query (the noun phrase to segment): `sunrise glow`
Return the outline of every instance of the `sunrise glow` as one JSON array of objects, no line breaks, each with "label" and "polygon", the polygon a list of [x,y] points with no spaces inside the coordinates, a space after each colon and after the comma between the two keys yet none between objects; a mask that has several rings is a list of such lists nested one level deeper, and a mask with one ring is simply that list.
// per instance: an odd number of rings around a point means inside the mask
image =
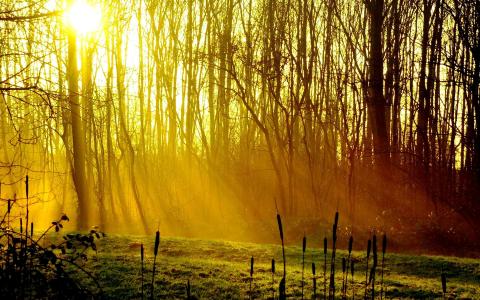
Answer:
[{"label": "sunrise glow", "polygon": [[101,25],[102,15],[100,7],[91,4],[87,2],[82,0],[78,0],[73,3],[70,7],[68,7],[63,16],[64,22],[69,26],[74,29],[77,34],[82,35],[86,35],[93,32],[99,30]]}]

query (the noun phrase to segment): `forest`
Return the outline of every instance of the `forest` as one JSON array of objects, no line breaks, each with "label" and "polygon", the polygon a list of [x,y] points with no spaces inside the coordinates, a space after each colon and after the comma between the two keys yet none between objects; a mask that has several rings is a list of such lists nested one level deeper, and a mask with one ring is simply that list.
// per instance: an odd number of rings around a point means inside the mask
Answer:
[{"label": "forest", "polygon": [[[25,208],[38,228],[46,228],[63,213],[72,218],[68,230],[86,231],[94,226],[103,232],[118,234],[151,235],[159,230],[166,236],[279,243],[275,215],[281,214],[290,242],[306,233],[319,241],[328,233],[334,213],[340,212],[340,235],[348,238],[352,233],[366,240],[374,231],[389,234],[393,250],[471,256],[478,253],[480,213],[480,2],[476,0],[120,0],[3,0],[0,4],[0,194],[2,211],[10,210],[10,200]],[[27,175],[27,196],[23,191]]]},{"label": "forest", "polygon": [[[301,298],[304,299],[304,273],[307,234],[313,248],[324,245],[323,279],[325,300],[327,292],[327,252],[332,260],[329,299],[370,292],[375,299],[375,271],[380,277],[376,241],[383,239],[381,265],[381,294],[394,298],[473,297],[480,292],[477,261],[434,258],[429,260],[394,254],[385,272],[390,279],[384,293],[384,261],[388,235],[388,249],[398,253],[478,257],[480,241],[480,0],[83,0],[1,0],[0,5],[0,212],[5,215],[0,225],[0,289],[4,294],[10,280],[19,280],[25,288],[8,292],[14,299],[42,296],[30,290],[33,264],[54,264],[61,276],[66,253],[87,260],[75,243],[100,255],[104,270],[117,270],[115,250],[121,249],[136,268],[141,244],[141,298],[144,298],[144,274],[151,276],[151,298],[183,297],[185,267],[180,254],[203,257],[210,270],[198,274],[197,295],[201,298],[221,297],[202,282],[217,272],[222,298],[257,298],[276,291],[274,258],[271,265],[272,289],[268,276],[255,282],[254,261],[270,271],[269,258],[283,254],[283,276],[278,295],[300,298],[299,278],[300,265],[295,265],[290,280],[286,280],[285,261],[301,261]],[[368,280],[370,247],[367,253],[364,279],[354,277],[354,263],[365,262],[365,257],[356,252],[373,241],[373,267]],[[110,298],[140,298],[139,288],[122,290],[118,283]],[[421,280],[402,277],[410,260],[414,270],[431,267]],[[60,245],[44,246],[64,225],[68,233]],[[167,281],[154,281],[156,262],[160,271],[168,264],[169,273],[158,273]],[[144,272],[144,254],[154,262],[151,275]],[[112,278],[99,272],[99,283],[115,284]],[[100,254],[94,241],[106,233],[114,236],[99,244]],[[317,299],[315,265],[312,261],[313,295]],[[217,253],[225,262],[207,260],[209,253]],[[335,277],[342,275],[342,288],[335,291]],[[441,277],[441,288],[424,278]],[[335,264],[343,261],[343,274],[335,272]],[[337,229],[341,251],[336,263]],[[447,276],[454,279],[453,291],[448,289]],[[154,245],[143,240],[157,233]],[[137,282],[138,278],[121,277],[124,282]],[[303,235],[303,251],[291,245],[299,244]],[[243,279],[230,278],[237,271]],[[64,281],[75,288],[75,281]],[[251,256],[250,274],[246,271]]]},{"label": "forest", "polygon": [[67,3],[52,1],[3,1],[0,10],[2,44],[0,57],[2,197],[20,190],[19,179],[29,173],[42,214],[65,212],[75,214],[78,229],[97,224],[106,229],[127,227],[138,232],[152,232],[157,225],[173,233],[208,233],[214,224],[233,223],[232,234],[242,235],[241,228],[275,214],[275,200],[279,211],[293,219],[324,219],[337,210],[344,212],[350,226],[375,225],[402,231],[407,219],[435,229],[471,232],[478,225],[480,169],[480,10],[478,1],[413,0],[409,1],[268,1],[98,1],[90,9],[84,1],[61,14]]}]

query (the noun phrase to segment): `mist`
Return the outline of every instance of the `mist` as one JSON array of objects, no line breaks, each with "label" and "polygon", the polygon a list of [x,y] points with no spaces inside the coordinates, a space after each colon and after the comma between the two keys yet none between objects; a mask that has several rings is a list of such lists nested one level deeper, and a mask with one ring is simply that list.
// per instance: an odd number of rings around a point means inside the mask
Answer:
[{"label": "mist", "polygon": [[478,227],[480,168],[480,120],[478,39],[480,31],[468,22],[472,4],[455,1],[408,1],[386,1],[370,1],[370,7],[359,1],[298,1],[289,5],[282,1],[187,1],[85,1],[73,8],[63,1],[3,1],[0,7],[1,24],[0,77],[0,164],[1,200],[17,198],[17,206],[25,206],[24,177],[29,175],[32,200],[31,216],[42,227],[48,227],[53,219],[64,213],[71,217],[68,230],[85,230],[95,226],[108,233],[151,234],[160,229],[164,235],[267,242],[277,241],[275,216],[278,211],[285,218],[288,238],[305,232],[320,236],[327,232],[336,211],[342,216],[342,231],[347,236],[353,232],[367,236],[374,230],[390,233],[401,249],[413,248],[449,251],[448,244],[478,243]]}]

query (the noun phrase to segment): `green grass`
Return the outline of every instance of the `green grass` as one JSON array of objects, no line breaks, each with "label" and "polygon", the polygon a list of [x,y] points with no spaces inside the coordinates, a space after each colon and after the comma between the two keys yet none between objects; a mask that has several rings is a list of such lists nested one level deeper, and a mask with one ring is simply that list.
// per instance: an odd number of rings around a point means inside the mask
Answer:
[{"label": "green grass", "polygon": [[[274,256],[277,263],[276,290],[283,270],[280,245],[259,244],[176,238],[161,238],[155,281],[155,298],[186,298],[186,282],[190,279],[192,295],[202,299],[248,299],[250,260],[251,255],[255,257],[254,289],[254,297],[264,299],[271,297],[271,260]],[[448,297],[478,299],[480,294],[480,260],[451,257],[431,256],[413,256],[388,253],[386,259],[386,270],[385,277],[387,298],[402,298],[429,299],[442,297],[440,276],[442,269],[447,273]],[[145,276],[147,283],[151,277],[154,236],[140,236],[110,235],[98,242],[98,254],[92,253],[85,267],[97,276],[107,299],[125,299],[140,298],[140,250],[139,243],[145,243],[146,269],[150,271]],[[287,294],[292,298],[301,298],[301,239],[298,247],[286,247],[287,271]],[[323,250],[319,246],[314,249],[306,247],[305,298],[310,299],[312,295],[311,263],[312,259],[317,265],[317,294],[323,294]],[[353,257],[356,261],[355,282],[356,298],[360,299],[364,294],[365,266],[364,261],[365,253],[353,251]],[[341,273],[341,258],[347,254],[340,249],[337,253],[337,297],[340,297]],[[380,286],[377,274],[377,296]],[[150,289],[147,285],[145,289],[147,296]],[[349,281],[349,291],[351,299],[351,285]]]}]

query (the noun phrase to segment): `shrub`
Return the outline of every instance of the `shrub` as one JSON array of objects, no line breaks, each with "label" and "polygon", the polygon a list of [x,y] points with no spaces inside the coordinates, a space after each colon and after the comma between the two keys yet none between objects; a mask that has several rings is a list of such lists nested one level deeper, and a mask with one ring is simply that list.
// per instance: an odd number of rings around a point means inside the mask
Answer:
[{"label": "shrub", "polygon": [[[54,242],[48,242],[47,237],[51,231],[59,232],[63,227],[64,222],[70,221],[67,216],[63,215],[57,220],[51,223],[50,227],[37,237],[34,234],[34,223],[30,222],[30,231],[28,231],[28,176],[25,182],[27,195],[25,229],[24,229],[22,217],[17,220],[20,224],[18,231],[11,227],[16,218],[12,213],[15,207],[21,207],[15,196],[13,200],[7,200],[7,210],[0,223],[0,294],[3,299],[23,299],[27,298],[36,299],[42,298],[55,299],[91,299],[101,296],[101,288],[93,275],[82,267],[82,262],[87,261],[87,250],[97,251],[96,240],[105,235],[94,229],[87,233],[66,234],[63,238]],[[89,283],[85,283],[79,279],[83,276],[89,278]]]}]

